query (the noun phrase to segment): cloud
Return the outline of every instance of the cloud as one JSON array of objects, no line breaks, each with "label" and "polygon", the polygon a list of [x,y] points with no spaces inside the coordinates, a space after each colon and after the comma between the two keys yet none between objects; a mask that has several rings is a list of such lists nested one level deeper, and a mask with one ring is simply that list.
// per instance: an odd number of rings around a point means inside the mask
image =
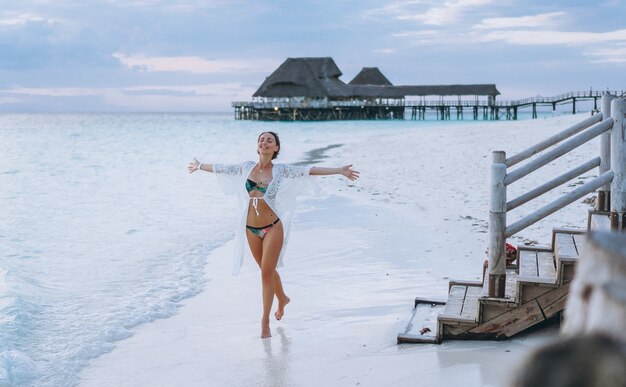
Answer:
[{"label": "cloud", "polygon": [[544,30],[540,30],[534,31],[528,30],[496,31],[479,35],[480,40],[486,42],[500,41],[511,44],[524,45],[582,45],[615,42],[626,42],[626,29],[607,32],[564,31]]},{"label": "cloud", "polygon": [[626,45],[621,45],[613,48],[598,48],[589,50],[583,53],[588,56],[595,58],[596,59],[592,59],[592,63],[626,63]]},{"label": "cloud", "polygon": [[128,56],[120,53],[116,53],[112,55],[124,65],[131,69],[150,72],[185,72],[197,74],[231,73],[250,72],[267,72],[276,68],[278,63],[274,60],[249,60],[245,61],[229,60],[208,60],[194,56],[181,56],[171,57],[161,56],[149,57],[141,55]]},{"label": "cloud", "polygon": [[103,95],[113,93],[119,93],[133,95],[139,95],[144,94],[148,95],[161,94],[184,95],[214,95],[225,91],[238,92],[243,89],[247,90],[250,88],[239,83],[220,83],[218,84],[204,84],[179,86],[161,85],[148,85],[111,88],[66,87],[48,88],[18,87],[0,90],[0,94],[42,96],[57,97],[71,97],[84,96]]},{"label": "cloud", "polygon": [[491,29],[501,29],[524,28],[531,28],[540,27],[544,28],[548,26],[555,26],[558,20],[563,18],[567,15],[563,12],[552,12],[550,13],[545,13],[536,15],[513,17],[509,17],[487,18],[482,20],[481,23],[474,26],[471,28],[480,30]]},{"label": "cloud", "polygon": [[[95,109],[105,111],[113,109],[123,111],[227,111],[231,109],[229,101],[238,100],[247,100],[254,90],[250,85],[239,83],[220,83],[216,84],[203,84],[176,86],[162,85],[149,85],[122,87],[83,88],[79,87],[35,88],[19,87],[0,89],[0,112],[3,105],[13,107],[20,104],[38,103],[42,106],[55,106],[62,101],[101,101],[86,107],[89,111]],[[81,111],[81,107],[74,102],[73,110]],[[56,105],[50,101],[57,101]]]},{"label": "cloud", "polygon": [[455,1],[446,1],[441,5],[435,6],[423,12],[419,12],[419,10],[411,14],[401,14],[396,17],[400,20],[417,20],[425,23],[423,24],[440,26],[452,24],[462,19],[470,9],[488,5],[494,2],[493,0],[457,0]]},{"label": "cloud", "polygon": [[20,103],[22,102],[22,100],[16,97],[0,97],[0,105],[8,105]]},{"label": "cloud", "polygon": [[36,14],[28,13],[24,13],[6,12],[0,19],[0,26],[18,26],[26,24],[32,22],[41,22],[50,23],[55,22],[51,19],[48,19],[42,16]]},{"label": "cloud", "polygon": [[398,50],[395,48],[378,48],[380,49],[376,49],[372,50],[373,53],[382,54],[393,54],[397,52]]},{"label": "cloud", "polygon": [[366,10],[362,14],[365,18],[372,19],[380,19],[391,18],[402,21],[417,21],[427,25],[440,26],[451,25],[459,22],[466,18],[467,14],[472,11],[497,2],[494,0],[449,0],[445,2],[429,0],[414,0],[410,1],[394,2],[383,7]]}]

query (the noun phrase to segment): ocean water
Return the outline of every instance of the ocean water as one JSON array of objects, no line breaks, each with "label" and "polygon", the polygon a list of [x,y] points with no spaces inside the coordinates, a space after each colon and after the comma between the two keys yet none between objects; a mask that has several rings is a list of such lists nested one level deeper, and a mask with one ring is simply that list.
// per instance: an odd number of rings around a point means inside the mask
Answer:
[{"label": "ocean water", "polygon": [[210,251],[233,237],[234,201],[223,195],[210,174],[188,174],[186,168],[192,156],[206,162],[237,162],[255,158],[256,137],[263,130],[277,130],[285,145],[280,160],[297,161],[309,150],[379,129],[379,125],[356,123],[263,123],[233,120],[232,115],[186,114],[0,114],[0,385],[72,386],[78,383],[77,372],[93,358],[113,349],[116,341],[130,336],[137,325],[175,314],[181,300],[199,293],[203,288],[205,260]]},{"label": "ocean water", "polygon": [[[186,166],[193,156],[204,162],[236,162],[255,159],[256,139],[261,131],[274,130],[280,134],[283,145],[280,161],[291,162],[302,160],[309,151],[352,141],[362,136],[379,135],[409,128],[420,130],[420,124],[413,121],[365,121],[294,123],[237,121],[229,114],[0,114],[0,386],[77,386],[79,371],[92,359],[113,349],[117,341],[131,336],[138,325],[174,315],[182,300],[203,291],[206,257],[211,251],[233,237],[235,201],[223,195],[211,174],[187,173]],[[454,120],[445,122],[429,121],[427,127],[465,124]]]}]

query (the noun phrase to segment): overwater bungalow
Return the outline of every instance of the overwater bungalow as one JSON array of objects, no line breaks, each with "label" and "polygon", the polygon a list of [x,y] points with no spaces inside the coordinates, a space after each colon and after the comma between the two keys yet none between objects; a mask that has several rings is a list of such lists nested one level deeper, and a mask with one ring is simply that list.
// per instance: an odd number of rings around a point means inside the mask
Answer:
[{"label": "overwater bungalow", "polygon": [[[499,92],[494,84],[462,85],[393,85],[377,67],[365,67],[347,84],[340,79],[342,73],[332,58],[328,57],[318,58],[289,58],[284,62],[265,80],[254,94],[252,102],[232,102],[236,119],[269,120],[339,120],[362,119],[404,119],[406,107],[411,109],[411,118],[416,119],[419,114],[420,119],[427,109],[437,109],[442,118],[450,114],[450,107],[475,106],[475,119],[477,115],[478,106],[488,107],[493,105]],[[407,96],[417,97],[417,101],[406,102]],[[452,102],[444,101],[444,97],[453,97]],[[435,97],[436,101],[427,101],[425,97]]]}]

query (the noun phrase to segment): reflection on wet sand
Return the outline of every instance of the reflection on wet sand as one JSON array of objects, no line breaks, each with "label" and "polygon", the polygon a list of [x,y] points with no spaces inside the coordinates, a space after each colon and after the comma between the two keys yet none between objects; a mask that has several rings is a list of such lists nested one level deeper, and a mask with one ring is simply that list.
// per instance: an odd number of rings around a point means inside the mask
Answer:
[{"label": "reflection on wet sand", "polygon": [[[264,368],[266,372],[265,381],[260,385],[275,386],[287,386],[294,385],[294,381],[290,379],[289,370],[289,363],[290,361],[289,352],[291,340],[285,333],[285,331],[282,327],[278,327],[272,338],[262,340],[266,357],[264,360]],[[280,346],[277,348],[273,348],[277,337],[279,340]]]}]

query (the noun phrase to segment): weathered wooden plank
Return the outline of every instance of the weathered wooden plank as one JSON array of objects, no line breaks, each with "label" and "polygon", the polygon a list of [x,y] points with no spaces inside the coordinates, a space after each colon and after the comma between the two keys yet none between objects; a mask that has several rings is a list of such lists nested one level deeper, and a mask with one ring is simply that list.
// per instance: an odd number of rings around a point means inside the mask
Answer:
[{"label": "weathered wooden plank", "polygon": [[569,293],[569,286],[570,285],[566,284],[552,290],[537,298],[538,306],[543,309],[545,308],[559,299],[565,296]]},{"label": "weathered wooden plank", "polygon": [[437,317],[440,312],[445,308],[445,304],[441,304],[436,301],[432,303],[426,302],[419,302],[414,309],[412,316],[404,332],[399,333],[397,336],[397,343],[435,343],[439,342],[438,322]]},{"label": "weathered wooden plank", "polygon": [[555,251],[559,259],[564,258],[571,258],[573,259],[578,258],[578,254],[576,250],[575,245],[572,234],[560,233],[560,232],[555,235],[556,240]]},{"label": "weathered wooden plank", "polygon": [[488,297],[489,293],[488,285],[489,283],[488,267],[487,267],[483,276],[483,285],[482,294],[484,297]]},{"label": "weathered wooden plank", "polygon": [[569,291],[569,284],[566,284],[549,292],[537,298],[537,301],[544,314],[545,318],[551,318],[564,309]]},{"label": "weathered wooden plank", "polygon": [[543,308],[543,312],[546,319],[552,318],[553,317],[558,313],[563,311],[567,302],[568,294],[564,295],[553,303]]},{"label": "weathered wooden plank", "polygon": [[553,233],[578,234],[584,234],[588,231],[587,230],[583,228],[563,227],[557,227],[553,228]]},{"label": "weathered wooden plank", "polygon": [[506,274],[505,298],[511,301],[516,301],[517,289],[517,281],[518,275],[515,269],[507,269]]},{"label": "weathered wooden plank", "polygon": [[546,245],[531,245],[533,246],[527,245],[521,245],[523,246],[518,246],[518,251],[526,250],[529,251],[552,251],[551,247]]},{"label": "weathered wooden plank", "polygon": [[454,279],[450,279],[449,282],[449,288],[455,285],[473,287],[480,287],[483,285],[483,281],[479,280],[474,280]]},{"label": "weathered wooden plank", "polygon": [[537,257],[537,252],[533,251],[519,250],[519,263],[520,261],[519,274],[521,276],[527,276],[529,277],[538,276]]},{"label": "weathered wooden plank", "polygon": [[507,303],[497,303],[499,304],[491,303],[485,303],[481,301],[479,302],[481,311],[480,314],[480,323],[483,323],[499,316],[517,307],[517,304]]},{"label": "weathered wooden plank", "polygon": [[450,288],[447,302],[443,314],[451,316],[460,316],[462,309],[465,296],[467,288],[468,286],[454,285],[450,287]]},{"label": "weathered wooden plank", "polygon": [[607,213],[596,213],[591,215],[590,228],[593,230],[598,230],[611,231],[611,226],[610,219]]},{"label": "weathered wooden plank", "polygon": [[537,252],[537,260],[538,276],[542,278],[554,280],[556,279],[556,271],[553,254],[550,252]]},{"label": "weathered wooden plank", "polygon": [[438,315],[438,321],[443,322],[446,324],[453,325],[457,325],[461,324],[465,325],[469,324],[474,326],[478,324],[475,323],[477,322],[472,319],[462,318],[461,315],[450,315],[443,313],[442,313]]},{"label": "weathered wooden plank", "polygon": [[577,251],[579,256],[583,250],[586,243],[586,235],[582,234],[574,234],[573,237],[575,245]]},{"label": "weathered wooden plank", "polygon": [[470,329],[475,327],[477,325],[470,325],[464,324],[454,325],[444,324],[443,327],[443,337],[446,338],[454,338],[458,336],[462,335],[470,330]]},{"label": "weathered wooden plank", "polygon": [[518,284],[521,283],[528,283],[532,285],[536,285],[547,286],[556,285],[557,283],[555,278],[532,277],[525,277],[519,276],[518,279]]},{"label": "weathered wooden plank", "polygon": [[474,321],[478,321],[478,317],[479,305],[478,299],[482,296],[482,287],[468,286],[461,314],[461,317],[467,319],[471,319]]},{"label": "weathered wooden plank", "polygon": [[561,283],[566,283],[570,281],[574,278],[576,269],[574,264],[562,264],[561,267]]},{"label": "weathered wooden plank", "polygon": [[552,290],[552,287],[543,286],[535,282],[519,282],[520,292],[520,303],[523,304],[528,302]]},{"label": "weathered wooden plank", "polygon": [[467,333],[478,337],[500,339],[511,337],[519,332],[544,320],[543,314],[536,300],[533,300],[482,324],[474,328],[470,329]]}]

